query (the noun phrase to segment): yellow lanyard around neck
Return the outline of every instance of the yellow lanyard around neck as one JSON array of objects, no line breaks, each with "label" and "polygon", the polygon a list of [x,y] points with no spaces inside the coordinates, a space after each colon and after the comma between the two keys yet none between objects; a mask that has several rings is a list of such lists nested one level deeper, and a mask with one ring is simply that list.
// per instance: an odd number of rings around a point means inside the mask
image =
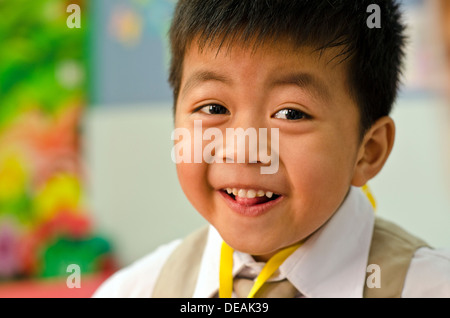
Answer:
[{"label": "yellow lanyard around neck", "polygon": [[[233,277],[232,273],[233,265],[233,256],[234,250],[223,241],[221,251],[219,283],[220,284],[219,291],[219,298],[231,298],[233,289]],[[301,246],[303,242],[297,244],[286,248],[280,251],[276,254],[267,262],[258,276],[247,298],[253,298],[257,292],[281,265],[297,248]],[[376,202],[372,193],[368,185],[363,185],[362,190],[367,197],[375,211],[377,207]]]},{"label": "yellow lanyard around neck", "polygon": [[363,192],[366,196],[371,204],[375,212],[377,208],[377,206],[376,201],[373,195],[371,190],[367,184],[361,187],[361,188]]},{"label": "yellow lanyard around neck", "polygon": [[[233,276],[232,272],[233,266],[233,256],[234,250],[223,241],[221,250],[220,269],[219,281],[220,285],[219,290],[219,298],[231,298],[233,289]],[[256,293],[290,255],[301,246],[303,242],[301,242],[284,249],[280,251],[269,259],[258,276],[247,298],[254,298]]]}]

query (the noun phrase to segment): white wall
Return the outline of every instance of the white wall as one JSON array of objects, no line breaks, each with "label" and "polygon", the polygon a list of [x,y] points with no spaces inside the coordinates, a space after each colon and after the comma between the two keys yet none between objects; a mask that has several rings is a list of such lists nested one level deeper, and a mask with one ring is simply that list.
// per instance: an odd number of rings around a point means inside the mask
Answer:
[{"label": "white wall", "polygon": [[413,233],[423,237],[428,243],[438,247],[450,247],[450,132],[450,120],[449,116],[450,106],[436,99],[409,99],[400,100],[392,115],[396,124],[397,131],[396,140],[392,154],[381,173],[369,183],[378,202],[378,215],[397,222]]},{"label": "white wall", "polygon": [[[120,107],[93,107],[86,116],[84,123],[85,162],[89,178],[88,188],[89,192],[88,202],[100,230],[112,238],[121,264],[125,265],[153,250],[159,245],[182,236],[205,223],[185,198],[178,183],[174,164],[170,156],[172,142],[170,138],[173,128],[171,112],[171,106],[167,104],[150,107],[142,105],[128,105]],[[446,108],[443,103],[432,99],[400,100],[393,114],[397,127],[397,138],[393,152],[384,169],[370,184],[378,204],[378,215],[397,222],[409,231],[420,236],[435,246],[450,246],[450,162],[448,154],[450,143]]]},{"label": "white wall", "polygon": [[173,129],[170,104],[159,107],[128,105],[121,107],[95,108],[87,114],[84,124],[84,142],[87,173],[90,179],[88,184],[89,202],[95,219],[101,231],[112,238],[121,264],[127,264],[153,250],[159,245],[185,235],[202,224],[206,224],[185,198],[178,183],[174,164],[171,159],[171,134]]}]

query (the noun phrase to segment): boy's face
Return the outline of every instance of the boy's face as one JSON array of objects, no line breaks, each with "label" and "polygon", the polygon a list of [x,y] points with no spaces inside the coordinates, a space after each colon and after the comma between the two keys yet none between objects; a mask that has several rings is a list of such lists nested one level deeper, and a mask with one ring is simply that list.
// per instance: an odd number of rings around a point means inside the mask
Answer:
[{"label": "boy's face", "polygon": [[[216,126],[226,137],[226,128],[267,128],[268,132],[277,127],[279,134],[279,170],[273,174],[261,174],[262,163],[205,163],[177,163],[177,172],[182,187],[188,199],[204,218],[218,230],[224,240],[235,249],[266,259],[278,250],[304,239],[314,232],[330,218],[343,201],[351,185],[360,145],[359,130],[359,113],[346,84],[347,75],[344,63],[333,62],[331,52],[325,52],[321,57],[307,48],[294,51],[288,44],[282,45],[263,45],[255,51],[236,45],[229,50],[213,48],[199,51],[197,46],[192,45],[185,55],[182,78],[175,118],[175,127],[188,129],[194,137],[194,120],[201,120],[203,131]],[[271,192],[275,194],[270,202],[241,199],[227,194],[226,188],[249,190]]]}]

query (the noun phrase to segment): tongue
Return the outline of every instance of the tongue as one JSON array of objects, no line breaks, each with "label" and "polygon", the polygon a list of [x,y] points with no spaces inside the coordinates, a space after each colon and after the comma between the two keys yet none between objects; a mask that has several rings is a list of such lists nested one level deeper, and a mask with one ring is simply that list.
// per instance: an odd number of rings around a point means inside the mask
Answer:
[{"label": "tongue", "polygon": [[268,202],[270,199],[265,196],[252,198],[242,198],[238,196],[235,196],[235,198],[236,202],[242,205],[249,206],[251,206]]}]

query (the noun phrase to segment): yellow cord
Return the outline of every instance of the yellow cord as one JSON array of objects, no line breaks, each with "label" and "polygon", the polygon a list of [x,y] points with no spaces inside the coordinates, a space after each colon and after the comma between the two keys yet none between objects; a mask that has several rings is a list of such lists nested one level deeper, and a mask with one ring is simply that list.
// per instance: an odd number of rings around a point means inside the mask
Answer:
[{"label": "yellow cord", "polygon": [[[280,251],[269,259],[258,276],[247,298],[254,298],[255,295],[264,284],[290,255],[301,246],[303,242],[290,246]],[[233,249],[224,242],[222,244],[220,266],[220,275],[219,298],[232,298],[233,282],[232,270],[233,266]]]},{"label": "yellow cord", "polygon": [[367,197],[372,206],[375,211],[377,207],[376,201],[368,185],[367,184],[361,187],[362,190]]},{"label": "yellow cord", "polygon": [[220,267],[219,282],[220,286],[219,291],[219,298],[231,298],[232,294],[233,284],[233,277],[232,273],[233,265],[233,254],[234,250],[230,247],[224,242],[223,242],[221,250]]},{"label": "yellow cord", "polygon": [[[231,298],[233,289],[233,277],[232,273],[233,265],[233,256],[234,250],[223,241],[221,251],[219,282],[220,283],[219,290],[219,298]],[[249,293],[248,298],[253,298],[258,291],[264,284],[290,255],[298,248],[302,245],[303,241],[297,244],[286,248],[280,251],[271,258],[267,262],[258,276],[252,288]],[[366,195],[374,210],[377,208],[376,201],[368,185],[366,184],[361,188],[364,194]]]}]

